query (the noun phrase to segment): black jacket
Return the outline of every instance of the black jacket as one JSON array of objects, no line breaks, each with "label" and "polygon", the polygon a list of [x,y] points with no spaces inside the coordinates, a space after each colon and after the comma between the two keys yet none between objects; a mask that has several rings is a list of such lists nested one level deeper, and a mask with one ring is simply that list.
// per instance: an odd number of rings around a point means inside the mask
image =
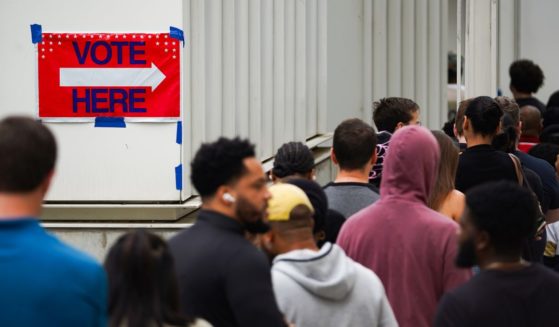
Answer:
[{"label": "black jacket", "polygon": [[265,255],[245,239],[243,226],[234,219],[212,211],[201,210],[195,225],[172,238],[169,242],[175,261],[180,291],[182,310],[186,315],[207,319],[214,327],[229,326],[252,326],[256,327],[269,326],[286,326],[279,310],[273,293],[269,263]]}]

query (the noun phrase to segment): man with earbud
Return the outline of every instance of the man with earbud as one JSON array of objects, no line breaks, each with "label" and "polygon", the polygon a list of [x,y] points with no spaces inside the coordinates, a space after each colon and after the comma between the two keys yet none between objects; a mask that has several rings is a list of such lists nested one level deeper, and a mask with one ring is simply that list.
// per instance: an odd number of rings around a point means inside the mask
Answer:
[{"label": "man with earbud", "polygon": [[176,263],[182,309],[187,316],[204,318],[214,326],[286,326],[274,297],[271,281],[270,267],[265,255],[250,243],[244,236],[245,232],[254,233],[265,233],[269,227],[263,220],[266,214],[267,205],[270,195],[266,184],[267,180],[259,160],[255,158],[254,146],[246,140],[221,138],[215,142],[203,144],[196,154],[191,165],[191,182],[202,198],[202,206],[195,225],[171,239],[169,244]]}]

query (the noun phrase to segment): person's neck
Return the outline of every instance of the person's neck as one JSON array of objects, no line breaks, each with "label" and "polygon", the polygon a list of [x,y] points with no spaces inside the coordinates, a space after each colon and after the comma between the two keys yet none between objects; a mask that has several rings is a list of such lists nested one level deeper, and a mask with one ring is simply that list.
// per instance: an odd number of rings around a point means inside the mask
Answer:
[{"label": "person's neck", "polygon": [[525,99],[533,97],[531,93],[524,93],[522,92],[512,91],[514,99]]},{"label": "person's neck", "polygon": [[527,130],[523,132],[521,137],[532,138],[539,138],[540,133],[538,131],[534,130]]},{"label": "person's neck", "polygon": [[295,241],[291,242],[285,246],[285,248],[280,252],[285,253],[292,251],[308,249],[309,250],[317,252],[319,251],[319,249],[314,240],[315,239],[304,239],[306,240]]},{"label": "person's neck", "polygon": [[457,141],[458,139],[458,142],[462,144],[466,144],[467,142],[466,143],[466,138],[462,135],[463,136],[458,136]]},{"label": "person's neck", "polygon": [[344,170],[339,170],[338,174],[334,182],[335,183],[351,182],[364,183],[368,183],[369,179],[369,175],[370,169],[365,169],[361,170],[354,170],[350,171]]},{"label": "person's neck", "polygon": [[25,194],[0,194],[0,219],[7,219],[37,217],[40,215],[42,206],[42,198],[35,193]]},{"label": "person's neck", "polygon": [[485,259],[480,259],[478,263],[481,270],[502,270],[506,271],[511,270],[517,270],[525,267],[529,265],[526,261],[523,260],[521,256],[492,256]]},{"label": "person's neck", "polygon": [[492,141],[492,137],[490,136],[472,135],[466,138],[467,148],[468,146],[468,148],[480,145],[491,145]]},{"label": "person's neck", "polygon": [[201,208],[202,209],[212,211],[223,215],[234,220],[238,220],[235,216],[235,214],[233,210],[227,207],[221,206],[211,202],[207,203],[203,202]]}]

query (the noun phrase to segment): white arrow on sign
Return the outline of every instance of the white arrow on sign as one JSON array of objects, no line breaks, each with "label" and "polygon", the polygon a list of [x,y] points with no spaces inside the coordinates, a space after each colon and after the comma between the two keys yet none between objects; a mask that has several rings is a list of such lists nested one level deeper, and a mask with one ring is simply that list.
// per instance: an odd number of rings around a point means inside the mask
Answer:
[{"label": "white arrow on sign", "polygon": [[150,87],[153,92],[166,77],[153,62],[150,68],[60,68],[60,87],[84,87],[88,86],[95,87],[103,86],[110,87]]}]

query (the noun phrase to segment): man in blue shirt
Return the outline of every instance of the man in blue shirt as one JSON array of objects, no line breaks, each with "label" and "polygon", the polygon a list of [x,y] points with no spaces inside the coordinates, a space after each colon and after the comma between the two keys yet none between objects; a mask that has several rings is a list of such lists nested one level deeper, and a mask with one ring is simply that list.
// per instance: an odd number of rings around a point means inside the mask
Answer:
[{"label": "man in blue shirt", "polygon": [[52,178],[56,156],[56,144],[52,133],[40,123],[30,118],[16,117],[9,117],[0,121],[0,326],[54,326],[61,327],[106,326],[107,288],[106,276],[101,266],[89,257],[61,242],[42,228],[37,218],[40,214],[43,199],[49,187]]}]

